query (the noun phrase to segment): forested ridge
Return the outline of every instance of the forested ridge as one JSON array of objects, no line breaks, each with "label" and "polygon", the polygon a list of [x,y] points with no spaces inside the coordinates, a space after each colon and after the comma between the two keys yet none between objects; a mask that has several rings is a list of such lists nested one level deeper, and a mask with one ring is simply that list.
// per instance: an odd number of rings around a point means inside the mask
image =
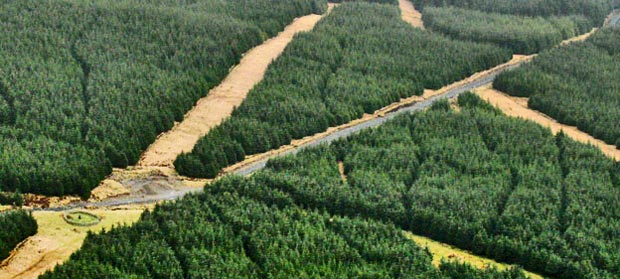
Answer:
[{"label": "forested ridge", "polygon": [[187,1],[173,0],[144,1],[138,0],[113,1],[109,0],[76,1],[70,0],[25,0],[21,1],[4,1],[0,6],[0,114],[0,191],[19,191],[53,195],[76,194],[86,197],[105,175],[110,174],[112,166],[123,167],[136,162],[140,154],[161,132],[169,129],[203,96],[227,74],[229,68],[238,62],[243,53],[279,31],[295,17],[312,13],[321,13],[325,8],[325,0],[232,0],[228,1],[210,0]]},{"label": "forested ridge", "polygon": [[405,97],[422,94],[424,88],[436,89],[506,61],[511,57],[507,50],[487,44],[458,41],[415,28],[401,20],[398,8],[393,5],[360,2],[356,3],[348,2],[334,9],[332,13],[320,21],[312,32],[298,35],[279,58],[268,69],[264,79],[249,94],[241,106],[234,111],[231,117],[213,129],[197,143],[191,153],[180,155],[175,162],[176,170],[184,176],[214,178],[223,167],[239,162],[247,155],[260,153],[288,144],[292,140],[324,131],[329,127],[346,123]]},{"label": "forested ridge", "polygon": [[428,7],[424,9],[423,20],[426,28],[449,36],[456,39],[493,43],[509,49],[518,54],[532,54],[559,44],[562,40],[574,37],[587,32],[592,27],[587,18],[581,15],[540,17],[527,17],[514,15],[484,12],[453,7]]},{"label": "forested ridge", "polygon": [[36,234],[38,227],[36,221],[29,212],[22,210],[14,210],[6,212],[0,212],[0,262],[9,256],[10,252],[21,242],[30,236]]},{"label": "forested ridge", "polygon": [[620,62],[620,28],[603,28],[586,41],[557,48],[541,54],[530,63],[516,70],[501,74],[494,82],[494,87],[511,95],[525,97],[530,97],[528,106],[547,114],[561,123],[574,126],[598,139],[602,140],[609,144],[614,144],[620,148],[620,127],[619,123],[620,113]]},{"label": "forested ridge", "polygon": [[[526,279],[525,275],[518,269],[499,271],[493,268],[479,270],[464,264],[455,262],[445,263],[438,269],[431,264],[431,254],[404,237],[400,230],[392,225],[370,220],[330,215],[321,210],[304,209],[294,204],[293,200],[275,192],[269,197],[248,196],[232,191],[224,191],[217,193],[206,193],[188,196],[176,202],[157,206],[153,212],[145,212],[139,221],[131,227],[118,227],[100,234],[89,234],[82,248],[72,256],[70,260],[41,276],[42,279],[65,278],[290,278],[403,278],[448,279]],[[232,178],[221,183],[236,184],[242,178]]]},{"label": "forested ridge", "polygon": [[[617,278],[620,274],[620,242],[618,236],[620,229],[620,165],[606,157],[594,147],[574,142],[561,134],[554,138],[549,130],[530,122],[506,117],[473,94],[466,94],[459,98],[462,112],[453,112],[447,103],[439,103],[431,111],[400,117],[382,126],[334,143],[331,147],[321,147],[303,151],[299,154],[270,161],[266,169],[248,178],[226,178],[204,189],[213,195],[233,190],[245,196],[260,197],[281,205],[296,203],[306,208],[324,209],[336,215],[365,217],[392,223],[401,228],[504,262],[518,264],[530,271],[554,278]],[[338,161],[343,161],[347,180],[343,181],[338,170]]]}]

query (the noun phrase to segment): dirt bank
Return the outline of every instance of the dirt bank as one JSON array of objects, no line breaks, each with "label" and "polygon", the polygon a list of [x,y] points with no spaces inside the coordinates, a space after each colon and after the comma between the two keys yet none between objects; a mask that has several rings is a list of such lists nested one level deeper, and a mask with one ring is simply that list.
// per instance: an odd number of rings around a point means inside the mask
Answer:
[{"label": "dirt bank", "polygon": [[[473,266],[482,269],[490,267],[488,266],[493,266],[501,270],[504,270],[511,266],[505,264],[499,263],[493,260],[478,256],[475,255],[467,251],[459,249],[444,243],[438,242],[428,238],[416,235],[406,231],[403,232],[405,237],[415,242],[419,247],[427,248],[433,256],[433,265],[439,266],[442,260],[466,262]],[[543,279],[543,277],[539,275],[525,271],[527,276],[532,279]]]},{"label": "dirt bank", "polygon": [[399,5],[401,12],[403,21],[410,23],[413,26],[417,28],[424,28],[424,25],[422,19],[422,14],[417,10],[415,8],[413,4],[410,0],[399,0]]},{"label": "dirt bank", "polygon": [[593,137],[586,133],[579,130],[575,127],[562,124],[543,113],[527,108],[527,98],[517,98],[509,96],[502,92],[492,89],[490,84],[481,88],[474,91],[479,96],[504,112],[506,114],[513,117],[517,117],[533,121],[545,127],[549,127],[554,134],[563,131],[568,136],[577,141],[588,144],[592,144],[600,149],[606,155],[620,162],[620,151],[615,147]]},{"label": "dirt bank", "polygon": [[94,210],[87,211],[102,217],[101,223],[90,227],[80,227],[70,225],[63,220],[62,216],[62,212],[33,212],[33,216],[37,221],[39,228],[37,234],[27,239],[18,246],[9,257],[0,264],[0,279],[19,278],[36,278],[41,274],[68,259],[71,254],[80,248],[89,230],[91,231],[98,232],[102,229],[110,229],[113,225],[122,224],[132,224],[137,220],[145,208],[152,208],[152,204],[147,206],[134,206],[123,208],[118,208]]},{"label": "dirt bank", "polygon": [[421,102],[427,101],[440,96],[444,96],[455,91],[464,91],[458,89],[476,88],[491,81],[494,76],[501,72],[525,62],[530,61],[535,55],[526,56],[515,55],[512,60],[488,70],[477,73],[467,78],[444,87],[438,90],[425,90],[423,96],[414,96],[407,98],[401,100],[376,111],[372,114],[366,114],[361,118],[339,126],[329,128],[324,132],[293,141],[289,145],[281,146],[280,148],[256,155],[247,156],[245,160],[223,169],[222,175],[233,173],[244,174],[246,169],[253,169],[255,165],[258,165],[270,158],[279,156],[293,152],[303,146],[307,146],[333,136],[345,130],[355,127],[360,126],[378,119],[383,118],[389,115],[393,115],[397,112]]},{"label": "dirt bank", "polygon": [[137,166],[158,166],[173,167],[173,163],[177,156],[183,152],[190,152],[199,139],[205,135],[210,129],[220,123],[231,114],[234,108],[239,106],[253,87],[262,80],[270,63],[280,55],[296,33],[311,30],[322,16],[318,15],[309,15],[297,19],[277,36],[254,48],[246,53],[238,65],[234,68],[220,85],[210,91],[207,96],[199,100],[194,108],[186,114],[184,120],[176,125],[169,131],[161,135],[157,139],[143,154]]}]

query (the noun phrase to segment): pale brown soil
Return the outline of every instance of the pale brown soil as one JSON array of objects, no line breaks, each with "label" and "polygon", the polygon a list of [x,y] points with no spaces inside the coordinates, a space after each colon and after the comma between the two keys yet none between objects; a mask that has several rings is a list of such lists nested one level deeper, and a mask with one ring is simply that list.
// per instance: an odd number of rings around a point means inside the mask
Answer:
[{"label": "pale brown soil", "polygon": [[239,106],[253,87],[262,80],[270,63],[280,55],[296,33],[311,30],[322,16],[318,15],[309,15],[297,19],[277,36],[252,49],[246,53],[238,65],[234,68],[220,85],[210,91],[207,96],[199,100],[194,108],[186,114],[184,120],[176,125],[169,131],[159,136],[157,140],[145,151],[137,165],[142,166],[158,166],[173,167],[173,163],[177,156],[183,152],[190,152],[199,139],[205,135],[213,127],[217,125],[230,116],[234,108]]},{"label": "pale brown soil", "polygon": [[437,90],[425,90],[422,96],[413,96],[408,98],[402,99],[398,102],[389,105],[376,111],[372,114],[365,114],[360,118],[339,126],[331,127],[324,132],[292,141],[291,144],[282,146],[280,148],[258,154],[247,156],[244,161],[239,162],[223,169],[222,174],[228,174],[259,161],[269,158],[296,148],[306,143],[315,141],[319,139],[324,138],[336,132],[385,115],[389,113],[411,105],[445,93],[456,87],[458,87],[497,72],[514,65],[531,60],[535,55],[524,56],[522,55],[514,55],[512,60],[488,70],[479,72],[463,80],[454,83]]},{"label": "pale brown soil", "polygon": [[82,227],[70,225],[63,220],[62,216],[63,212],[34,212],[33,215],[39,226],[38,233],[22,242],[7,259],[0,263],[0,279],[19,278],[36,278],[41,274],[68,259],[71,254],[80,248],[88,231],[99,232],[102,228],[109,229],[114,225],[121,224],[131,224],[137,220],[145,208],[152,208],[154,205],[147,205],[122,208],[91,210],[87,211],[102,217],[101,223],[90,227]]},{"label": "pale brown soil", "polygon": [[599,28],[593,28],[590,32],[583,34],[579,36],[568,39],[561,42],[560,45],[565,45],[576,42],[580,42],[585,40],[595,33],[598,29]]},{"label": "pale brown soil", "polygon": [[96,188],[91,193],[91,197],[89,201],[94,202],[122,196],[127,196],[140,197],[156,195],[186,188],[201,188],[212,180],[206,179],[200,179],[185,177],[178,174],[174,169],[167,167],[130,167],[126,169],[114,169],[112,174],[107,178]]},{"label": "pale brown soil", "polygon": [[413,26],[417,28],[424,28],[424,25],[422,19],[422,14],[417,10],[415,8],[413,4],[410,0],[399,0],[399,5],[401,12],[403,21],[410,23]]},{"label": "pale brown soil", "polygon": [[[499,263],[493,260],[475,255],[467,251],[424,237],[416,235],[406,231],[403,232],[405,237],[413,241],[421,247],[428,248],[433,257],[432,263],[437,267],[440,265],[442,260],[465,262],[477,268],[484,269],[492,266],[502,270],[504,270],[511,266],[501,263]],[[532,279],[542,279],[542,276],[529,272],[525,271],[527,276]]]},{"label": "pale brown soil", "polygon": [[338,161],[338,170],[342,180],[345,182],[347,181],[347,176],[345,172],[345,170],[344,163],[342,161]]},{"label": "pale brown soil", "polygon": [[492,89],[490,84],[485,87],[479,89],[474,92],[479,96],[501,110],[509,116],[521,118],[533,121],[545,127],[550,128],[554,135],[562,131],[571,138],[582,143],[591,144],[597,147],[606,155],[618,161],[620,160],[620,151],[615,146],[607,144],[601,140],[597,139],[586,133],[579,130],[575,127],[562,124],[542,113],[528,108],[527,103],[527,98],[517,98],[511,97],[502,92]]}]

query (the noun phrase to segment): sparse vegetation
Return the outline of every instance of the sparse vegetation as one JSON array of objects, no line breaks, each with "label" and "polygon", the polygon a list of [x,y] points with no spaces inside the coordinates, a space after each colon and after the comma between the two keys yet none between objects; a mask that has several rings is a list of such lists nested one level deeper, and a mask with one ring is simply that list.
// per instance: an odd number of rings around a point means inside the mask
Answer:
[{"label": "sparse vegetation", "polygon": [[8,257],[12,249],[21,242],[30,236],[34,235],[37,231],[37,224],[36,222],[30,213],[22,210],[14,210],[0,213],[0,261]]},{"label": "sparse vegetation", "polygon": [[436,89],[480,71],[509,60],[511,56],[508,51],[491,45],[457,41],[414,28],[401,20],[398,8],[392,5],[361,3],[346,3],[337,8],[319,23],[312,32],[300,35],[289,45],[281,57],[270,66],[263,81],[252,90],[242,105],[225,121],[200,140],[190,154],[181,154],[174,163],[178,172],[187,176],[211,178],[216,176],[222,168],[240,161],[247,155],[261,153],[289,143],[293,139],[299,139],[358,118],[405,97],[422,94],[424,88]]},{"label": "sparse vegetation", "polygon": [[605,28],[595,33],[587,42],[573,44],[551,50],[542,54],[531,63],[514,71],[507,72],[499,76],[494,83],[494,87],[511,95],[517,96],[530,97],[528,104],[531,108],[538,110],[552,117],[561,123],[574,126],[598,139],[602,140],[609,144],[620,146],[620,127],[617,122],[620,117],[620,64],[618,60],[620,56],[620,28]]},{"label": "sparse vegetation", "polygon": [[161,132],[169,129],[203,96],[227,74],[229,68],[238,62],[243,53],[279,31],[295,17],[314,12],[321,13],[325,8],[325,1],[305,0],[199,0],[195,1],[165,0],[150,1],[130,0],[64,1],[25,0],[21,1],[5,1],[0,4],[0,165],[0,191],[16,191],[53,195],[76,194],[86,197],[105,175],[110,174],[112,166],[123,167],[136,162],[140,154]]}]

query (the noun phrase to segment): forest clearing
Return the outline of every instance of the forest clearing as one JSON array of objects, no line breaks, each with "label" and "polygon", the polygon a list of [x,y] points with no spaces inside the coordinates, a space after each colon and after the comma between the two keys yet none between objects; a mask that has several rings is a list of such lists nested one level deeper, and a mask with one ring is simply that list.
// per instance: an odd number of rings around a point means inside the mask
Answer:
[{"label": "forest clearing", "polygon": [[545,127],[550,128],[555,135],[561,131],[574,140],[587,144],[592,144],[601,150],[604,154],[617,161],[620,161],[620,151],[615,146],[607,144],[601,140],[597,139],[586,133],[581,131],[576,127],[562,124],[547,115],[531,109],[527,105],[527,98],[511,97],[506,94],[493,89],[490,83],[489,85],[476,89],[475,93],[485,100],[496,107],[509,116],[521,118],[533,121]]},{"label": "forest clearing", "polygon": [[143,211],[148,208],[152,209],[155,205],[147,205],[143,206],[133,206],[118,208],[89,210],[87,211],[101,217],[101,223],[88,227],[81,227],[68,224],[63,219],[62,212],[39,211],[32,213],[39,226],[37,234],[28,238],[18,246],[14,252],[0,263],[0,278],[4,279],[15,278],[23,279],[34,278],[68,259],[70,255],[80,248],[84,239],[89,231],[97,233],[103,229],[108,230],[114,226],[131,224],[138,220]]}]

